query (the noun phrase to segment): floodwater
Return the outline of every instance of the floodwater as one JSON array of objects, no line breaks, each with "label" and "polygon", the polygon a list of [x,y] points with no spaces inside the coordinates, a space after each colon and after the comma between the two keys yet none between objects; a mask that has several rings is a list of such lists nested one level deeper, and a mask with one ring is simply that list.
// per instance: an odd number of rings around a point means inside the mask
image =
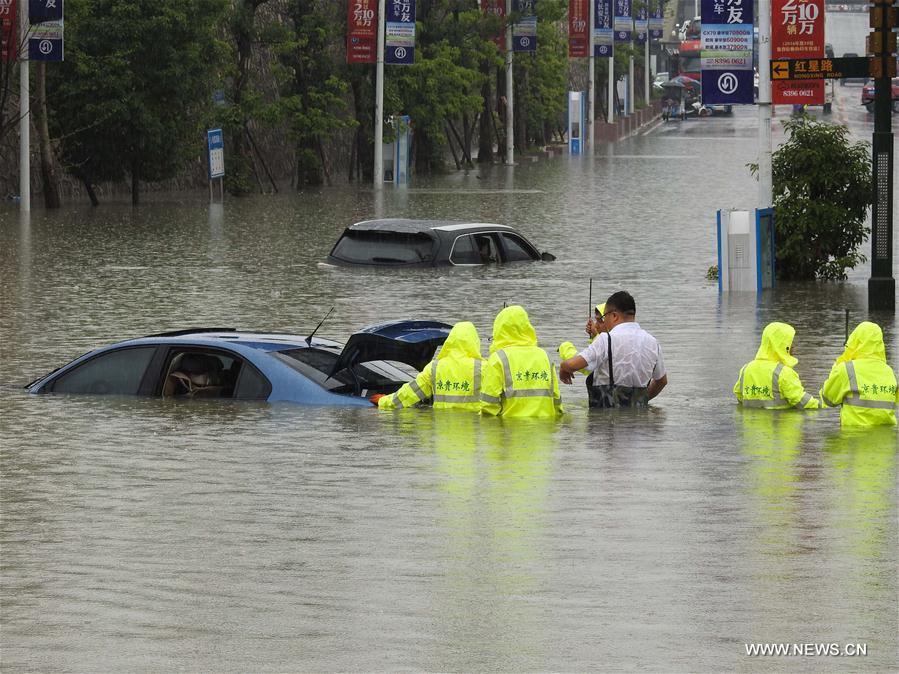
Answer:
[{"label": "floodwater", "polygon": [[[797,326],[798,370],[808,389],[817,391],[844,341],[844,314],[881,323],[893,367],[898,354],[896,317],[867,312],[866,265],[842,284],[783,285],[770,293],[721,297],[705,272],[716,261],[715,208],[756,206],[756,186],[744,165],[755,159],[755,113],[665,125],[587,159],[566,156],[417,182],[409,189],[330,188],[314,193],[252,198],[209,208],[205,194],[150,197],[137,211],[120,202],[20,217],[10,206],[0,212],[0,390],[2,671],[279,671],[416,670],[895,671],[899,666],[896,431],[842,433],[835,411],[769,413],[735,408],[730,391],[740,366],[754,355],[763,325],[781,319]],[[562,423],[506,422],[462,414],[74,396],[30,396],[15,388],[91,348],[118,339],[187,326],[216,325],[306,333],[334,306],[319,334],[341,340],[362,325],[405,316],[474,321],[485,344],[495,314],[505,302],[526,306],[542,344],[553,353],[563,339],[582,343],[591,276],[594,302],[623,287],[635,295],[639,321],[662,342],[670,384],[645,413],[588,413],[582,380],[562,390],[567,413]],[[498,268],[386,271],[319,266],[344,225],[376,214],[494,221],[516,225],[558,261]],[[747,656],[747,643],[863,645],[866,656]],[[855,113],[857,89],[835,107]],[[861,115],[852,131],[870,135],[870,120]]]}]

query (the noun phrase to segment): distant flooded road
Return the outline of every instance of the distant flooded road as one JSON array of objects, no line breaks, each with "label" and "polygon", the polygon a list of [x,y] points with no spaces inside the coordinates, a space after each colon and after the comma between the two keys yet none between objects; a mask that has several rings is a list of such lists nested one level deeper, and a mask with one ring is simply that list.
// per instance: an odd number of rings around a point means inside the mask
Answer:
[{"label": "distant flooded road", "polygon": [[[731,391],[740,366],[754,355],[764,324],[780,319],[796,326],[798,370],[807,388],[816,392],[843,346],[845,308],[853,324],[869,318],[883,325],[891,365],[899,366],[896,317],[867,313],[867,264],[843,284],[783,285],[770,293],[721,297],[705,272],[716,262],[715,209],[756,206],[757,187],[745,165],[756,159],[756,110],[748,107],[735,115],[661,125],[587,159],[566,157],[416,181],[410,189],[340,188],[206,204],[206,195],[158,196],[136,210],[123,202],[20,217],[11,205],[0,210],[0,559],[3,671],[566,671],[647,669],[657,671],[896,671],[899,667],[896,431],[842,433],[835,411],[775,414],[735,408]],[[595,303],[622,287],[634,293],[641,325],[660,338],[671,383],[647,413],[588,413],[582,379],[562,390],[567,413],[562,423],[506,422],[462,414],[78,396],[28,396],[17,387],[94,347],[128,337],[191,326],[220,325],[306,334],[334,306],[319,334],[341,340],[363,325],[406,316],[476,323],[485,347],[494,316],[506,302],[523,304],[551,355],[564,339],[583,345],[590,277]],[[378,215],[512,223],[558,261],[499,267],[389,271],[320,266],[345,225]],[[867,656],[750,656],[749,644],[865,644]],[[870,139],[871,117],[857,110],[857,86],[834,106],[859,138]]]}]

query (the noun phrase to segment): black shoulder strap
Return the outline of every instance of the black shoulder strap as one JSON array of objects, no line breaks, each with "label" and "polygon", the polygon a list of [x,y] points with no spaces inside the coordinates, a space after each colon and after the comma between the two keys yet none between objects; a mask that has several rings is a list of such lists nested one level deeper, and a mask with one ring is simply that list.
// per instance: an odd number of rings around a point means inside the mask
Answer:
[{"label": "black shoulder strap", "polygon": [[608,340],[608,364],[609,372],[610,386],[614,386],[614,380],[612,360],[612,349],[611,336],[610,332],[607,332]]}]

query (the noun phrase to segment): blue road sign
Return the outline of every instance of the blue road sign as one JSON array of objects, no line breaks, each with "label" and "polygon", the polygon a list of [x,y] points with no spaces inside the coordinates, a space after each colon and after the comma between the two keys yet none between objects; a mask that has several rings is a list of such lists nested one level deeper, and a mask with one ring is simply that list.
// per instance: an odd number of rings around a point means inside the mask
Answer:
[{"label": "blue road sign", "polygon": [[702,99],[704,104],[752,104],[754,99],[753,54],[753,0],[702,0],[701,39],[701,59]]},{"label": "blue road sign", "polygon": [[222,129],[213,129],[207,131],[208,161],[209,175],[209,179],[219,178],[225,176],[224,157],[224,143]]},{"label": "blue road sign", "polygon": [[389,65],[414,65],[416,4],[414,0],[392,0],[386,3],[385,20],[385,63]]},{"label": "blue road sign", "polygon": [[33,24],[54,21],[63,21],[63,0],[29,0],[29,23]]}]

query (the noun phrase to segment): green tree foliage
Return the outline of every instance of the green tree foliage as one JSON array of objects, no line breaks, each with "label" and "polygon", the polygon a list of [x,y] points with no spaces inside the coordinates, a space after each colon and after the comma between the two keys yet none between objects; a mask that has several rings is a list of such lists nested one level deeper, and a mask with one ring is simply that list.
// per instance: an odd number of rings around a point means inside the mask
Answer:
[{"label": "green tree foliage", "polygon": [[[846,272],[867,258],[858,250],[870,231],[865,222],[868,209],[872,203],[873,187],[869,146],[863,142],[851,143],[848,130],[843,126],[819,123],[805,115],[783,122],[790,138],[772,154],[772,173],[777,241],[777,270],[779,278],[795,280],[833,280],[846,278]],[[749,164],[754,175],[758,172],[758,164]]]},{"label": "green tree foliage", "polygon": [[51,72],[54,129],[61,140],[61,156],[64,163],[87,183],[131,177],[133,203],[137,203],[139,181],[160,180],[176,176],[190,159],[199,156],[202,136],[198,121],[202,110],[210,105],[214,69],[224,50],[215,32],[229,0],[155,0],[152,4],[138,0],[87,0],[66,4],[66,60]]}]

